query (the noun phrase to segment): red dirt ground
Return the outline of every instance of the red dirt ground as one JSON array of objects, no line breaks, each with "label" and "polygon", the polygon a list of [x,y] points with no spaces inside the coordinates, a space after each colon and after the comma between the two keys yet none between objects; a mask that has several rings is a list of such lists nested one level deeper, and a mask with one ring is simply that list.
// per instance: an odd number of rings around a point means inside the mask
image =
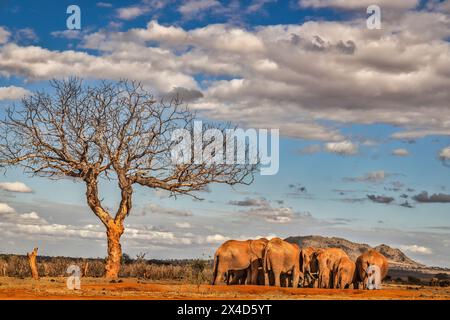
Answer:
[{"label": "red dirt ground", "polygon": [[28,279],[19,279],[4,277],[0,277],[0,299],[129,299],[146,299],[150,300],[161,299],[254,299],[260,300],[271,299],[340,299],[344,300],[397,299],[450,299],[450,288],[427,287],[391,285],[385,285],[383,290],[370,291],[366,290],[313,289],[309,288],[282,288],[259,286],[221,286],[199,285],[162,282],[147,282],[134,279],[123,279],[121,283],[110,283],[103,279],[82,278],[81,290],[72,291],[67,289],[64,278],[47,278],[36,281]]}]

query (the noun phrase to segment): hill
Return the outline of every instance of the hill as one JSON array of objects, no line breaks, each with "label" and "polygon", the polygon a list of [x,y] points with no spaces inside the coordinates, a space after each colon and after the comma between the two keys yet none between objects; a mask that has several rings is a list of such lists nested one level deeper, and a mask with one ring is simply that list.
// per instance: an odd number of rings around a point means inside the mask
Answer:
[{"label": "hill", "polygon": [[367,244],[353,242],[342,238],[318,236],[314,235],[308,236],[292,236],[285,239],[287,242],[296,243],[301,247],[340,248],[346,252],[352,260],[356,260],[357,257],[369,249],[375,249],[385,256],[388,260],[391,266],[401,267],[409,269],[424,268],[425,266],[409,258],[400,250],[384,244],[379,245],[373,248]]}]

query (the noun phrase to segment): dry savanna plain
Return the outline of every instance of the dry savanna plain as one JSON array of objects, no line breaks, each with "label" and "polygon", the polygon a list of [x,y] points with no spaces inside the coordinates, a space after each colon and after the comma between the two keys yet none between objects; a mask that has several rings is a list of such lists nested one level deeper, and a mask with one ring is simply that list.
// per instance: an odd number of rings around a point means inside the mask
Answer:
[{"label": "dry savanna plain", "polygon": [[450,300],[450,287],[434,287],[419,285],[385,283],[382,290],[325,289],[305,288],[291,288],[245,285],[222,286],[213,286],[206,284],[188,284],[177,281],[157,281],[132,278],[126,278],[112,282],[102,278],[85,277],[81,279],[81,290],[69,290],[66,285],[66,277],[48,277],[35,280],[28,278],[0,277],[0,299],[48,299],[52,300],[73,299],[130,299],[147,300],[170,299],[220,299],[241,300],[253,299],[258,300],[283,299],[300,299],[304,300],[313,299],[366,300],[426,300],[430,299],[443,300]]}]

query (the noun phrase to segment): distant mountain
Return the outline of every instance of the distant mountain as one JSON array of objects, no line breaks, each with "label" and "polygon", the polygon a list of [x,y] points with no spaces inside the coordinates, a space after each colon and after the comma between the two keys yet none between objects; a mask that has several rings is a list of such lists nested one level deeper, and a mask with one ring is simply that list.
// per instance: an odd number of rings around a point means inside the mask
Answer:
[{"label": "distant mountain", "polygon": [[[296,243],[301,247],[337,248],[340,248],[346,252],[352,260],[356,260],[358,256],[370,249],[372,249],[372,247],[367,244],[356,243],[342,238],[311,235],[312,236],[295,236],[286,238],[285,240],[292,243]],[[382,244],[373,248],[382,254],[387,258],[391,266],[394,266],[406,268],[422,268],[426,266],[409,258],[399,249],[389,247],[388,245]]]}]

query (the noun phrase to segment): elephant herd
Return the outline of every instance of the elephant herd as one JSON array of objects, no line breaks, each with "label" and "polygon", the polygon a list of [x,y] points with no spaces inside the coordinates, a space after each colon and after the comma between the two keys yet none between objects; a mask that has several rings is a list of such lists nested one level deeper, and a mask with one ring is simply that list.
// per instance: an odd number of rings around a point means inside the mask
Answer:
[{"label": "elephant herd", "polygon": [[342,249],[336,248],[315,248],[311,247],[301,248],[297,245],[278,238],[268,239],[263,238],[255,240],[229,240],[222,244],[215,252],[214,259],[212,284],[241,284],[268,285],[298,287],[333,288],[345,289],[352,285],[357,290],[361,285],[365,290],[370,276],[369,266],[376,266],[381,280],[387,275],[388,267],[387,259],[377,251],[369,250],[359,256],[354,263]]}]

